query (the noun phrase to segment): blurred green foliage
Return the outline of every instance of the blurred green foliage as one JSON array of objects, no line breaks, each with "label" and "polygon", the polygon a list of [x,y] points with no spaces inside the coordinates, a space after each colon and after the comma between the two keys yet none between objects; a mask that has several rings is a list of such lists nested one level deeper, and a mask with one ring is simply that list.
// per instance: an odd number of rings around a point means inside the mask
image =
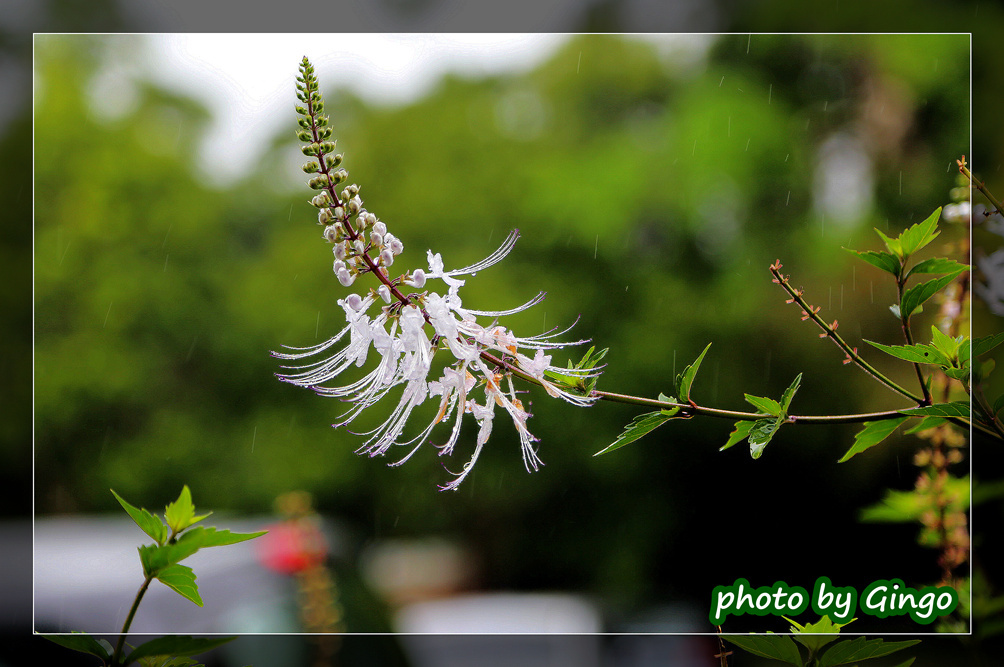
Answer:
[{"label": "blurred green foliage", "polygon": [[[723,420],[674,421],[634,446],[593,459],[639,410],[611,403],[579,410],[532,390],[532,421],[546,467],[531,476],[522,468],[515,431],[500,421],[474,472],[455,495],[435,491],[449,477],[431,446],[399,468],[353,454],[361,440],[329,425],[345,406],[276,381],[271,349],[317,343],[341,329],[340,287],[298,171],[291,61],[289,126],[232,186],[209,186],[195,163],[209,113],[191,100],[142,83],[134,105],[112,119],[94,112],[88,88],[110,59],[144,47],[137,38],[54,35],[36,39],[35,436],[36,508],[43,513],[110,510],[109,486],[142,503],[188,484],[208,506],[263,512],[282,491],[308,489],[322,511],[345,518],[364,539],[434,533],[460,539],[478,554],[485,587],[568,588],[596,594],[610,610],[630,615],[641,604],[690,599],[701,608],[711,587],[745,575],[800,583],[824,574],[844,585],[862,585],[880,572],[925,581],[937,575],[933,557],[916,547],[911,529],[856,525],[857,508],[880,499],[886,487],[912,488],[908,436],[837,466],[855,427],[784,428],[756,462],[740,447],[718,454],[733,424]],[[406,245],[398,261],[422,268],[430,247],[455,268],[485,256],[515,227],[523,236],[506,262],[467,281],[464,305],[486,309],[513,307],[544,289],[545,303],[506,322],[523,336],[579,320],[572,334],[611,349],[599,388],[654,397],[711,342],[693,393],[704,404],[743,410],[743,392],[773,397],[804,373],[791,413],[820,414],[896,408],[902,401],[855,370],[785,303],[767,268],[776,258],[847,337],[899,343],[891,283],[839,247],[871,248],[876,228],[897,231],[930,215],[956,183],[954,160],[968,147],[968,39],[965,35],[835,36],[719,36],[694,66],[642,39],[595,36],[572,38],[544,63],[524,75],[445,79],[421,101],[382,108],[321,83],[345,163],[365,202]],[[815,206],[820,150],[836,137],[857,143],[871,168],[873,197],[858,216],[841,222]],[[807,561],[802,532],[807,526],[842,537]],[[474,445],[471,423],[448,467],[457,471]],[[874,352],[871,362],[895,375],[896,364]]]}]

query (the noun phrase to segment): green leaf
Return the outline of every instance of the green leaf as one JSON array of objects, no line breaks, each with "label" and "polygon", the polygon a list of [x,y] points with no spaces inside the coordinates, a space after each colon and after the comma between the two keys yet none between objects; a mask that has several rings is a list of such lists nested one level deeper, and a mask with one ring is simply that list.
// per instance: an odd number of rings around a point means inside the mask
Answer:
[{"label": "green leaf", "polygon": [[890,355],[914,363],[923,363],[939,365],[949,365],[949,360],[940,351],[930,345],[925,344],[903,345],[886,345],[865,339],[865,342]]},{"label": "green leaf", "polygon": [[793,624],[792,630],[794,640],[800,643],[810,651],[810,657],[815,656],[823,646],[839,639],[839,633],[842,628],[855,620],[853,618],[845,623],[835,623],[830,620],[829,616],[823,615],[818,622],[802,625],[785,616],[782,617]]},{"label": "green leaf", "polygon": [[[971,369],[969,368],[943,368],[943,371],[947,376],[962,382],[968,382],[970,377]],[[977,377],[980,374],[976,373]]]},{"label": "green leaf", "polygon": [[905,417],[869,422],[864,422],[864,428],[856,434],[854,444],[838,462],[844,462],[856,455],[876,445],[893,433],[899,425],[906,421]]},{"label": "green leaf", "polygon": [[884,252],[870,251],[858,251],[848,248],[844,248],[874,266],[895,276],[898,278],[901,269],[901,265],[900,261],[896,255]]},{"label": "green leaf", "polygon": [[159,544],[163,544],[167,538],[167,528],[161,519],[147,510],[134,507],[118,495],[115,491],[110,489],[111,493],[134,521],[146,534],[152,538]]},{"label": "green leaf", "polygon": [[782,395],[780,403],[782,413],[787,416],[791,401],[792,400],[800,385],[802,375],[800,372],[795,378],[791,384]]},{"label": "green leaf", "polygon": [[725,445],[720,448],[721,452],[733,446],[747,437],[754,424],[754,421],[737,421],[735,424],[734,429]]},{"label": "green leaf", "polygon": [[1004,342],[1004,332],[999,333],[983,337],[974,338],[972,341],[972,356],[976,357],[988,352]]},{"label": "green leaf", "polygon": [[929,406],[905,409],[897,411],[903,414],[913,416],[926,415],[942,417],[948,418],[955,417],[963,418],[968,420],[970,416],[970,404],[965,401],[954,401],[952,402],[936,404]]},{"label": "green leaf", "polygon": [[947,422],[944,418],[933,416],[927,416],[922,419],[914,426],[903,432],[907,434],[912,434],[939,426]]},{"label": "green leaf", "polygon": [[211,512],[200,516],[195,516],[190,490],[185,484],[177,500],[171,503],[166,507],[165,516],[168,525],[172,530],[174,534],[178,533],[209,516]]},{"label": "green leaf", "polygon": [[783,415],[776,418],[762,419],[755,421],[749,433],[749,440],[751,457],[755,460],[761,456],[764,449],[787,418]]},{"label": "green leaf", "polygon": [[851,640],[843,641],[829,648],[821,657],[818,663],[820,667],[832,667],[884,656],[920,643],[920,640],[913,640],[894,642],[886,642],[882,639],[867,639],[862,636]]},{"label": "green leaf", "polygon": [[104,640],[98,641],[88,634],[82,633],[75,633],[68,635],[40,635],[45,639],[54,643],[72,650],[93,655],[99,657],[102,661],[107,661],[111,658],[112,652],[110,644]]},{"label": "green leaf", "polygon": [[754,655],[778,660],[800,667],[804,665],[802,657],[795,643],[790,637],[783,635],[765,634],[767,635],[722,635],[723,639]]},{"label": "green leaf", "polygon": [[676,390],[681,402],[685,403],[690,401],[690,390],[701,363],[711,344],[710,342],[698,357],[695,362],[684,369],[683,373],[677,376],[676,381]]},{"label": "green leaf", "polygon": [[875,232],[880,236],[890,253],[891,253],[901,260],[905,256],[902,249],[902,245],[899,238],[893,239],[886,236],[883,232],[876,228],[874,228]]},{"label": "green leaf", "polygon": [[899,237],[902,251],[904,255],[911,255],[926,246],[937,237],[940,233],[937,229],[937,224],[940,219],[942,209],[939,206],[927,219],[908,228],[901,233]]},{"label": "green leaf", "polygon": [[597,456],[611,452],[639,439],[667,421],[674,418],[679,411],[679,406],[669,410],[664,410],[638,415],[625,429],[612,444],[593,455]]},{"label": "green leaf", "polygon": [[932,326],[932,345],[944,355],[948,360],[956,360],[959,355],[959,351],[960,347],[965,340],[965,336],[960,336],[956,339],[945,334],[936,326]]},{"label": "green leaf", "polygon": [[900,305],[901,316],[908,319],[912,313],[925,302],[952,282],[963,271],[959,270],[936,279],[915,285],[907,290],[903,295]]},{"label": "green leaf", "polygon": [[939,274],[964,271],[969,269],[970,267],[950,259],[944,258],[931,258],[918,263],[909,270],[906,275],[908,277],[914,274]]},{"label": "green leaf", "polygon": [[195,548],[204,548],[229,545],[252,539],[263,535],[268,531],[262,531],[251,533],[233,533],[229,530],[219,530],[213,527],[198,527],[181,536],[177,544],[184,542],[199,546]]},{"label": "green leaf", "polygon": [[753,396],[749,394],[745,394],[745,400],[750,403],[760,411],[760,412],[775,416],[779,415],[782,410],[780,404],[776,401],[770,398]]},{"label": "green leaf", "polygon": [[234,640],[236,636],[226,637],[211,637],[207,638],[186,636],[166,636],[154,639],[138,646],[128,655],[123,664],[127,665],[140,659],[155,656],[190,656],[202,653]]},{"label": "green leaf", "polygon": [[203,602],[198,592],[198,588],[195,582],[196,577],[192,569],[189,567],[177,564],[173,564],[165,567],[156,574],[156,578],[169,587],[202,608]]}]

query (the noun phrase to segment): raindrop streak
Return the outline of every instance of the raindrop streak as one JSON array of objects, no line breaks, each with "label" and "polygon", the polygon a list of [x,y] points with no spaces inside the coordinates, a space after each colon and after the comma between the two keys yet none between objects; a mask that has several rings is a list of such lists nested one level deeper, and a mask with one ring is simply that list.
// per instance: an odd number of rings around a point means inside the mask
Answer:
[{"label": "raindrop streak", "polygon": [[748,40],[747,49],[746,53],[749,54],[751,39],[751,32],[748,37]]},{"label": "raindrop streak", "polygon": [[790,156],[790,152],[788,155],[787,153],[784,162],[786,163],[788,160]]},{"label": "raindrop streak", "polygon": [[291,215],[293,210],[293,205],[291,204],[288,217],[288,223],[291,219]]},{"label": "raindrop streak", "polygon": [[173,226],[173,220],[169,225],[168,229],[166,233],[162,244],[162,250],[165,246],[166,248],[166,243],[168,239],[171,230]]},{"label": "raindrop streak", "polygon": [[748,149],[750,142],[751,138],[748,138],[745,149],[745,151],[748,151]]},{"label": "raindrop streak", "polygon": [[190,360],[192,356],[197,342],[198,336],[195,336],[192,343],[186,356],[186,364]]},{"label": "raindrop streak", "polygon": [[788,206],[790,202],[790,189],[787,194],[786,202],[786,206]]},{"label": "raindrop streak", "polygon": [[66,246],[59,260],[59,265],[61,265],[63,261],[64,260],[70,244],[69,240]]},{"label": "raindrop streak", "polygon": [[824,105],[823,110],[825,113],[827,110],[828,104],[828,100],[826,101],[824,101]]},{"label": "raindrop streak", "polygon": [[598,247],[598,235],[597,233],[594,248],[594,261],[597,257]]},{"label": "raindrop streak", "polygon": [[769,84],[768,104],[768,106],[771,102],[772,94],[772,84]]},{"label": "raindrop streak", "polygon": [[319,320],[321,312],[319,310],[318,312],[315,327],[315,339],[317,338],[319,330]]},{"label": "raindrop streak", "polygon": [[578,58],[578,60],[576,72],[578,75],[580,69],[582,52],[581,49]]},{"label": "raindrop streak", "polygon": [[166,269],[168,264],[169,254],[165,255],[165,260],[163,270],[166,274]]},{"label": "raindrop streak", "polygon": [[724,81],[725,76],[723,75],[719,85],[720,89],[721,88]]},{"label": "raindrop streak", "polygon": [[103,328],[106,326],[107,322],[112,306],[112,302],[110,302],[108,309],[106,313],[106,317],[104,319]]},{"label": "raindrop streak", "polygon": [[489,236],[487,242],[490,243],[493,236],[494,230],[494,225],[490,231]]},{"label": "raindrop streak", "polygon": [[251,451],[253,454],[256,438],[256,436],[257,426],[255,426],[254,429],[252,442]]}]

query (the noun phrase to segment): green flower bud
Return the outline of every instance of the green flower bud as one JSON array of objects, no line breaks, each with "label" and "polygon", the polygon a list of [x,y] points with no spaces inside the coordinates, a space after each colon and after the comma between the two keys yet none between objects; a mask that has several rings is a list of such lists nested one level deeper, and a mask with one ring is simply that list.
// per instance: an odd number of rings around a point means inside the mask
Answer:
[{"label": "green flower bud", "polygon": [[311,127],[310,120],[307,118],[298,118],[297,121],[298,124],[301,128],[309,130]]},{"label": "green flower bud", "polygon": [[317,156],[320,150],[319,144],[315,143],[311,143],[300,147],[304,155],[311,156]]},{"label": "green flower bud", "polygon": [[342,194],[343,198],[347,200],[358,195],[359,190],[359,186],[355,184],[351,184],[346,187]]},{"label": "green flower bud", "polygon": [[316,125],[319,127],[324,127],[328,125],[329,120],[329,116],[318,116],[315,120]]},{"label": "green flower bud", "polygon": [[299,140],[305,142],[312,142],[312,134],[307,130],[299,130],[296,135]]},{"label": "green flower bud", "polygon": [[300,92],[297,92],[296,95],[297,99],[305,103],[308,101],[306,95]]},{"label": "green flower bud", "polygon": [[327,139],[331,136],[333,132],[332,128],[328,127],[322,127],[318,131],[319,138],[323,139]]},{"label": "green flower bud", "polygon": [[318,96],[315,101],[314,108],[316,113],[323,112],[324,108],[324,104],[323,100],[318,92]]},{"label": "green flower bud", "polygon": [[329,154],[325,156],[325,161],[326,165],[329,169],[337,167],[341,163],[342,159],[342,154]]},{"label": "green flower bud", "polygon": [[318,220],[319,224],[326,225],[332,221],[334,216],[330,208],[321,208],[318,215]]},{"label": "green flower bud", "polygon": [[326,154],[334,152],[336,146],[336,142],[330,141],[326,141],[320,143],[320,151]]},{"label": "green flower bud", "polygon": [[311,189],[318,190],[322,190],[328,186],[328,180],[326,176],[321,175],[310,179],[307,184]]},{"label": "green flower bud", "polygon": [[330,174],[329,175],[332,185],[336,185],[341,182],[347,179],[348,175],[346,169],[340,169]]},{"label": "green flower bud", "polygon": [[[297,105],[294,106],[296,113],[303,116],[307,116],[309,115],[306,109],[301,106]],[[297,119],[301,121],[303,120],[301,119]]]},{"label": "green flower bud", "polygon": [[320,167],[318,163],[313,161],[309,161],[302,166],[302,170],[306,173],[310,174],[319,172]]}]

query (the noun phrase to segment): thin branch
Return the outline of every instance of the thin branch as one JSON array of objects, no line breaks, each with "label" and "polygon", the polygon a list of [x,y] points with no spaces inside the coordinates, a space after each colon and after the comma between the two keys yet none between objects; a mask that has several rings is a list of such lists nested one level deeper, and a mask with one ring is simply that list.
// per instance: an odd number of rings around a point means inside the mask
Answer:
[{"label": "thin branch", "polygon": [[802,308],[803,320],[810,319],[822,329],[824,333],[819,337],[828,337],[846,354],[845,364],[852,362],[882,384],[905,397],[911,399],[921,406],[926,405],[925,399],[914,394],[901,387],[869,364],[858,354],[857,349],[850,346],[836,333],[837,320],[831,325],[826,323],[818,314],[820,308],[808,304],[803,298],[803,291],[794,289],[789,282],[789,278],[780,273],[781,264],[779,259],[769,268],[774,277],[773,282],[777,283],[792,297],[786,303],[796,303]]}]

